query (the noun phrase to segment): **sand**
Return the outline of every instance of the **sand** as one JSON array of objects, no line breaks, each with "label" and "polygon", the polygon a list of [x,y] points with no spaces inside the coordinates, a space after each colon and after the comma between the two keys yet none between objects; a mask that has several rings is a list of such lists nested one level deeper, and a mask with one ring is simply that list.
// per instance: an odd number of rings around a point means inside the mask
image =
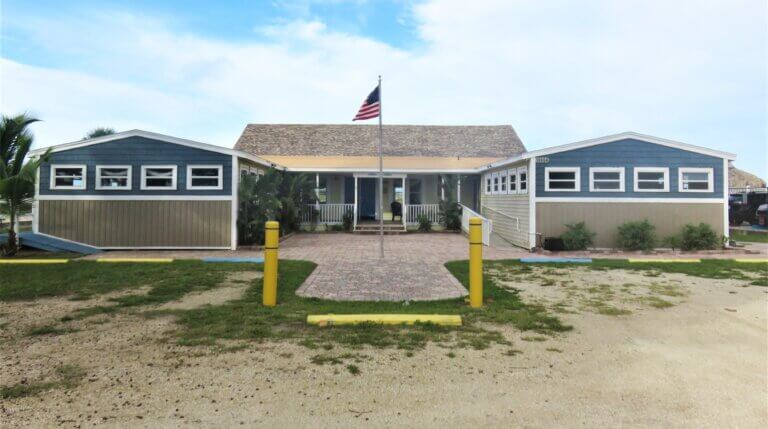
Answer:
[{"label": "sand", "polygon": [[[73,390],[52,390],[35,397],[0,400],[0,427],[88,426],[153,427],[186,425],[210,427],[249,426],[315,427],[320,426],[395,426],[454,427],[472,425],[499,427],[578,427],[611,426],[650,427],[766,427],[768,423],[768,289],[737,281],[701,279],[676,275],[663,281],[678,281],[685,295],[672,297],[675,306],[661,309],[632,303],[631,313],[620,316],[601,315],[587,307],[559,314],[575,330],[544,341],[524,341],[528,335],[507,327],[504,331],[522,353],[508,357],[500,346],[481,351],[457,349],[451,359],[448,350],[434,345],[409,357],[402,350],[355,350],[361,357],[341,365],[314,365],[309,359],[320,352],[289,343],[245,344],[245,348],[180,347],[167,339],[175,326],[172,317],[146,318],[133,314],[95,317],[72,323],[79,331],[57,336],[27,337],[19,326],[34,326],[95,302],[73,302],[58,298],[28,303],[2,303],[0,323],[7,323],[0,338],[0,385],[45,377],[59,364],[78,364],[86,370],[86,378]],[[553,286],[525,285],[522,297],[554,305],[561,297]],[[354,376],[344,366],[353,362],[362,372]],[[340,355],[347,350],[336,349],[326,353]]]}]

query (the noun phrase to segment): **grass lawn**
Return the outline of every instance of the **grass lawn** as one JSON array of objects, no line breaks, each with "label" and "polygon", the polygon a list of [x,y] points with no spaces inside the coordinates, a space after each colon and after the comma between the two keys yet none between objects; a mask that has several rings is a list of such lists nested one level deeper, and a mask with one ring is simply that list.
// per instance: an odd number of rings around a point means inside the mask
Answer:
[{"label": "grass lawn", "polygon": [[768,243],[768,234],[748,234],[741,232],[735,232],[729,237],[733,240],[740,242]]}]

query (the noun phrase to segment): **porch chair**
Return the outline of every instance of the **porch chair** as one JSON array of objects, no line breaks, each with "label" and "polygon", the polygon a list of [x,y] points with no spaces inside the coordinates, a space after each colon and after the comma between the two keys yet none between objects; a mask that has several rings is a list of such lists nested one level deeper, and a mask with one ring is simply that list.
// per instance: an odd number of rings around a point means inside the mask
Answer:
[{"label": "porch chair", "polygon": [[399,201],[394,201],[393,203],[392,201],[390,208],[391,208],[392,216],[392,221],[395,221],[395,217],[400,217],[401,222],[402,220],[402,205]]}]

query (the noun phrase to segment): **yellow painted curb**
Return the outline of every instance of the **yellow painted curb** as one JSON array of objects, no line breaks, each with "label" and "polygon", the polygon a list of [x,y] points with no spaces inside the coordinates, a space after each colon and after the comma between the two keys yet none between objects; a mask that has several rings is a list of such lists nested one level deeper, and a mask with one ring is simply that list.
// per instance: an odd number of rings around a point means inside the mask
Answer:
[{"label": "yellow painted curb", "polygon": [[734,259],[735,262],[744,263],[768,263],[768,259]]},{"label": "yellow painted curb", "polygon": [[321,326],[334,325],[341,325],[365,323],[388,324],[399,324],[430,323],[446,326],[462,326],[462,320],[460,315],[440,315],[418,314],[351,314],[339,315],[330,314],[326,315],[307,315],[307,323]]},{"label": "yellow painted curb", "polygon": [[169,263],[173,262],[173,258],[98,258],[97,262],[127,263]]},{"label": "yellow painted curb", "polygon": [[628,262],[633,263],[699,263],[702,261],[699,259],[628,259]]},{"label": "yellow painted curb", "polygon": [[0,264],[62,264],[70,261],[67,259],[20,259],[16,260],[12,259],[0,259]]}]

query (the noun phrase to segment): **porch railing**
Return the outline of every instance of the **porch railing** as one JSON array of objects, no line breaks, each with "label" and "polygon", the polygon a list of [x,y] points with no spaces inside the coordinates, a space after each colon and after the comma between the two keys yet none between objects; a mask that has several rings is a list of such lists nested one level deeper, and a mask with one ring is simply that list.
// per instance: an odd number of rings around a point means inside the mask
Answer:
[{"label": "porch railing", "polygon": [[404,206],[405,220],[406,224],[418,224],[418,216],[425,216],[429,219],[431,223],[436,224],[440,222],[440,209],[439,204],[409,204]]},{"label": "porch railing", "polygon": [[492,231],[492,221],[484,217],[476,212],[465,206],[461,204],[462,208],[462,229],[465,233],[469,234],[469,219],[473,217],[478,217],[482,219],[482,240],[484,245],[489,246],[490,244],[490,238]]},{"label": "porch railing", "polygon": [[354,204],[321,204],[317,205],[313,204],[306,204],[302,213],[302,223],[312,223],[314,218],[318,224],[342,224],[344,215],[348,210],[353,211],[354,209]]}]

